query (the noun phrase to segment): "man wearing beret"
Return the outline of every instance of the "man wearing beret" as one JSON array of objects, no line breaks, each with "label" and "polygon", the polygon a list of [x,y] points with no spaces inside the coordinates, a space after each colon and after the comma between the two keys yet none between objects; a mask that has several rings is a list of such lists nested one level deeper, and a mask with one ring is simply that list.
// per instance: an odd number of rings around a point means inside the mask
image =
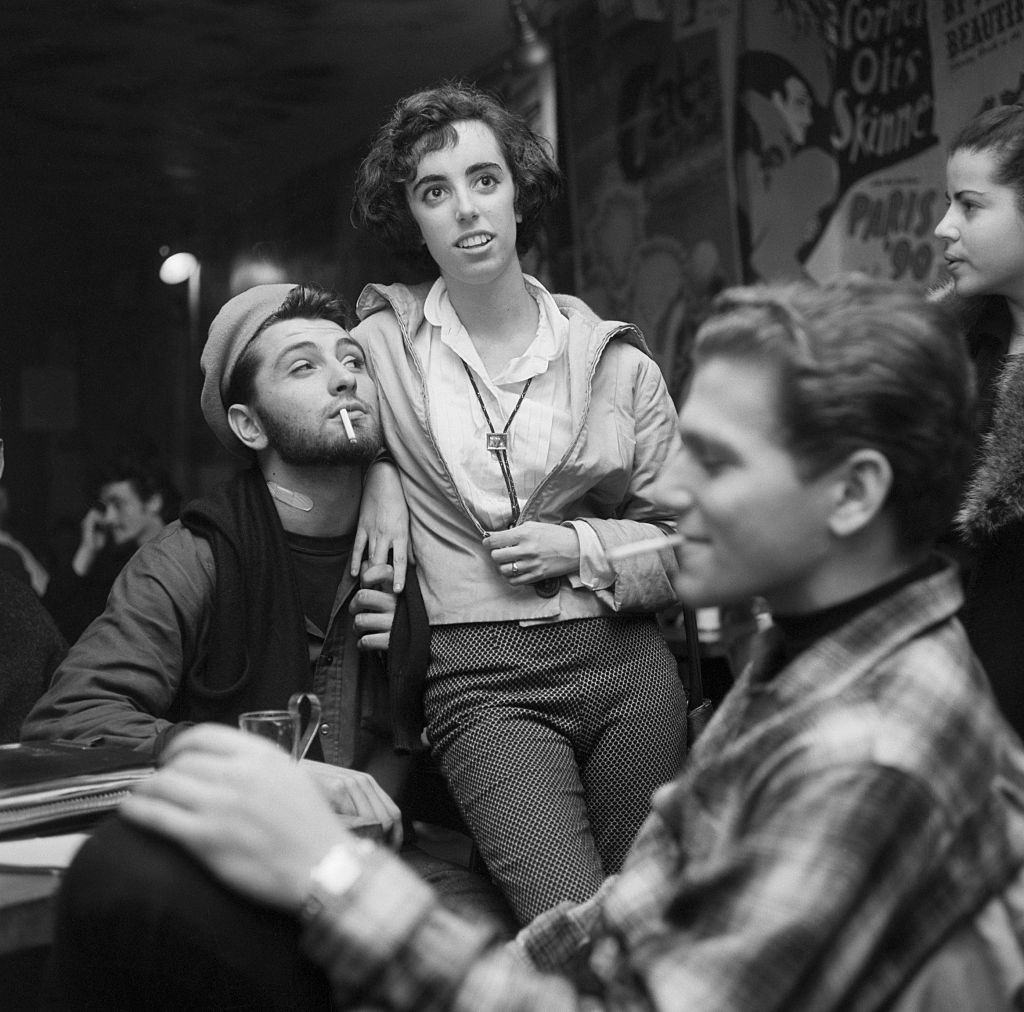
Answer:
[{"label": "man wearing beret", "polygon": [[[357,533],[364,476],[382,448],[376,389],[360,345],[349,335],[352,313],[340,296],[312,285],[259,285],[232,298],[213,320],[201,362],[204,378],[200,406],[219,441],[250,465],[209,496],[188,503],[181,516],[133,557],[113,587],[105,612],[81,637],[22,726],[22,740],[59,739],[126,746],[156,760],[178,733],[201,721],[235,725],[241,712],[283,707],[294,692],[313,691],[322,702],[322,724],[309,752],[319,779],[341,811],[375,817],[391,844],[402,842],[400,795],[420,740],[422,681],[426,665],[426,620],[412,568],[403,594],[392,593],[392,567],[381,560],[383,540],[377,532]],[[378,560],[359,571],[358,559],[367,540]],[[405,566],[395,549],[395,591]]]},{"label": "man wearing beret", "polygon": [[[334,294],[308,286],[281,284],[256,286],[231,299],[214,319],[202,357],[202,411],[218,440],[250,465],[210,496],[189,503],[180,519],[137,553],[113,588],[105,613],[81,638],[22,727],[22,740],[59,739],[130,747],[155,759],[184,727],[207,720],[235,724],[241,712],[283,707],[294,691],[314,691],[323,703],[322,726],[309,754],[336,766],[373,771],[375,784],[362,774],[352,774],[354,804],[393,828],[399,815],[387,792],[396,775],[393,743],[407,752],[417,744],[419,726],[389,726],[387,681],[376,650],[387,647],[395,598],[380,588],[391,575],[375,567],[364,574],[362,590],[350,567],[364,472],[381,448],[375,385],[366,370],[361,349],[348,335],[349,307]],[[346,407],[356,440],[349,440],[338,414]]]}]

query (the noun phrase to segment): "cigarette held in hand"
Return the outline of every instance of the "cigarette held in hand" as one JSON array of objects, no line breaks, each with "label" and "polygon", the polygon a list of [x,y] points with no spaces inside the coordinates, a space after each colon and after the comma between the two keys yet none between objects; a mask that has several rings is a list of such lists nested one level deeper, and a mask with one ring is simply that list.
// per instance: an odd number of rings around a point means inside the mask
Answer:
[{"label": "cigarette held in hand", "polygon": [[680,533],[666,536],[652,538],[636,542],[628,543],[606,551],[606,556],[609,561],[613,562],[643,554],[650,553],[672,548],[683,544],[685,539]]},{"label": "cigarette held in hand", "polygon": [[357,440],[347,409],[342,408],[339,413],[341,420],[348,438],[352,444],[356,444]]}]

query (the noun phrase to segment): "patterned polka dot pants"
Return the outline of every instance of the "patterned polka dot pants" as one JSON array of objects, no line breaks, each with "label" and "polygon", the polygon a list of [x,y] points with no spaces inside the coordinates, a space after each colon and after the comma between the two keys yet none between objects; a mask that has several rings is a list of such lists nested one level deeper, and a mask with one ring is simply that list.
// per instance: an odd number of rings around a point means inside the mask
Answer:
[{"label": "patterned polka dot pants", "polygon": [[451,791],[490,872],[523,924],[563,900],[584,901],[596,891],[605,875],[618,872],[649,807],[651,791],[676,775],[685,753],[686,702],[674,658],[665,645],[652,616],[576,620],[524,627],[515,622],[437,626],[431,632],[432,661],[426,689],[427,732]]}]

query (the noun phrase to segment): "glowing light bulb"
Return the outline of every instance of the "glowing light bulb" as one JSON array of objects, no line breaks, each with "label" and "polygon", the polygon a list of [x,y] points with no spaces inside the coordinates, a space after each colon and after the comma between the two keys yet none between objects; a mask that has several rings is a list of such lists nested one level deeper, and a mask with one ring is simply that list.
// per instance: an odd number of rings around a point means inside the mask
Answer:
[{"label": "glowing light bulb", "polygon": [[198,260],[194,255],[188,252],[178,252],[167,257],[160,266],[159,274],[160,280],[167,284],[177,284],[185,281],[192,277],[199,268]]}]

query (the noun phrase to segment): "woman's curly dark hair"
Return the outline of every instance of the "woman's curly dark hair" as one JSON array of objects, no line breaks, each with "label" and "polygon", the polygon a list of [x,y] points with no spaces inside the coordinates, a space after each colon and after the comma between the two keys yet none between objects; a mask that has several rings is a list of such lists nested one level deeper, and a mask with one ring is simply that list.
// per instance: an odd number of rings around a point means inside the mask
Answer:
[{"label": "woman's curly dark hair", "polygon": [[494,132],[512,174],[516,192],[515,207],[522,220],[517,231],[516,249],[521,255],[533,246],[544,212],[560,192],[561,176],[545,140],[531,129],[523,118],[508,110],[498,99],[470,84],[454,81],[401,98],[376,136],[357,173],[352,213],[353,224],[373,232],[391,251],[416,265],[438,269],[424,246],[420,231],[409,209],[404,185],[412,180],[422,155],[453,145],[457,140],[454,123],[467,120],[484,122]]}]

